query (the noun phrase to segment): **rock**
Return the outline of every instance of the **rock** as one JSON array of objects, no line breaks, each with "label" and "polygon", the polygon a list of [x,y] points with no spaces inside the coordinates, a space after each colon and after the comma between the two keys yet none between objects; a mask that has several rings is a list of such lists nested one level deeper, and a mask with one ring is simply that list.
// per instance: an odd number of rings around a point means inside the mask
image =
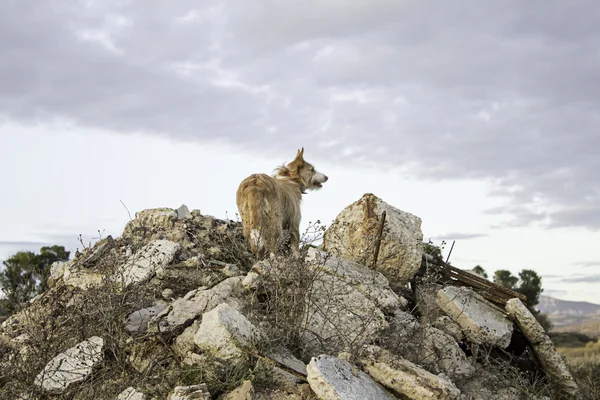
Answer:
[{"label": "rock", "polygon": [[183,298],[175,300],[170,304],[170,308],[166,309],[155,318],[159,323],[161,331],[170,331],[195,319],[205,313],[210,311],[218,305],[225,302],[235,307],[239,306],[239,301],[237,297],[242,289],[241,283],[244,277],[232,277],[226,279],[209,289],[196,290],[188,293]]},{"label": "rock", "polygon": [[154,317],[162,311],[168,307],[168,304],[163,302],[156,302],[153,306],[136,311],[129,315],[126,321],[126,329],[131,332],[139,332],[137,333],[145,332],[148,328],[148,322]]},{"label": "rock", "polygon": [[440,316],[434,321],[432,325],[436,328],[453,337],[455,341],[459,342],[465,338],[465,335],[460,326],[453,321],[450,317],[446,316]]},{"label": "rock", "polygon": [[117,400],[145,400],[147,399],[146,395],[138,391],[134,388],[133,387],[129,387],[126,389],[118,395]]},{"label": "rock", "polygon": [[566,398],[578,399],[580,395],[578,387],[569,370],[568,366],[558,352],[543,328],[519,298],[513,298],[508,301],[506,305],[506,309],[510,316],[515,319],[517,324],[521,331],[529,341],[537,358],[548,376],[548,381],[560,391]]},{"label": "rock", "polygon": [[381,241],[377,264],[374,268],[385,275],[393,286],[402,286],[410,281],[421,265],[423,235],[421,229],[421,218],[402,211],[387,204],[369,192],[356,202],[347,207],[339,214],[334,222],[324,233],[323,250],[342,258],[348,259],[370,267],[374,258],[375,245],[379,230],[382,213],[386,212],[384,230]]},{"label": "rock", "polygon": [[53,358],[35,378],[34,384],[48,391],[57,390],[63,390],[71,384],[78,382],[86,378],[92,371],[93,367],[102,361],[104,341],[101,337],[95,336],[82,342]]},{"label": "rock", "polygon": [[433,374],[404,359],[394,356],[388,351],[375,346],[365,346],[360,357],[360,362],[362,369],[378,382],[386,387],[391,389],[409,399],[419,400],[424,399],[458,399],[460,395],[458,388],[450,381],[442,377]]},{"label": "rock", "polygon": [[193,218],[193,217],[188,208],[185,204],[182,204],[177,210],[176,208],[177,218],[179,220],[184,220]]},{"label": "rock", "polygon": [[172,289],[168,288],[167,288],[163,290],[161,294],[162,298],[166,300],[173,300],[173,295],[174,293]]},{"label": "rock", "polygon": [[384,275],[365,266],[354,262],[337,258],[313,248],[309,248],[305,261],[310,263],[312,269],[318,271],[323,272],[341,279],[359,292],[375,302],[382,310],[391,312],[399,308],[401,304],[399,296],[390,289],[389,282]]},{"label": "rock", "polygon": [[234,390],[223,397],[222,400],[254,400],[254,388],[250,380],[245,380],[239,387]]},{"label": "rock", "polygon": [[417,285],[415,291],[416,303],[421,319],[420,319],[422,323],[431,324],[444,314],[436,302],[437,292],[444,287],[440,284],[430,283],[422,283]]},{"label": "rock", "polygon": [[194,338],[200,326],[200,321],[196,320],[193,324],[186,328],[175,340],[173,346],[174,351],[181,357],[184,358],[191,352],[195,349],[196,345],[195,346]]},{"label": "rock", "polygon": [[50,272],[47,282],[49,288],[53,287],[57,281],[61,280],[65,272],[68,268],[70,262],[56,261],[51,265]]},{"label": "rock", "polygon": [[[359,346],[364,342],[371,340],[380,332],[388,327],[384,312],[392,312],[400,306],[399,298],[389,287],[388,281],[382,274],[354,262],[331,257],[325,253],[312,249],[307,253],[307,262],[312,271],[309,275],[314,279],[306,296],[307,302],[302,319],[301,340],[304,347],[314,354],[330,351],[346,351],[351,346]],[[250,274],[245,280],[246,283]]]},{"label": "rock", "polygon": [[211,396],[205,383],[200,385],[184,386],[179,386],[175,387],[166,400],[210,400]]},{"label": "rock", "polygon": [[348,362],[328,355],[321,355],[317,357],[313,357],[307,367],[308,376],[307,379],[310,386],[314,393],[322,400],[391,400],[395,399],[392,395],[387,392],[362,371]]},{"label": "rock", "polygon": [[[135,219],[128,222],[125,227],[122,236],[124,238],[132,238],[136,236],[138,232],[143,232],[145,235],[156,232],[160,234],[162,232],[167,231],[172,229],[178,216],[175,210],[168,208],[157,208],[155,209],[146,209],[135,214]],[[151,235],[152,239],[157,239],[162,238]]]},{"label": "rock", "polygon": [[339,352],[348,350],[353,346],[358,346],[373,339],[389,325],[383,313],[374,301],[368,298],[341,278],[327,274],[322,274],[312,283],[310,292],[306,296],[307,301],[302,319],[301,334],[300,340],[304,348],[312,354],[316,354],[327,350]]},{"label": "rock", "polygon": [[135,283],[143,282],[162,272],[162,271],[173,259],[180,246],[179,244],[168,240],[155,240],[146,245],[139,251],[130,257],[118,270],[114,277],[115,280],[122,282],[125,287]]},{"label": "rock", "polygon": [[86,290],[93,287],[98,287],[102,285],[104,278],[101,274],[88,271],[83,269],[73,270],[67,269],[63,275],[63,279],[64,283],[70,286],[77,287],[83,290]]},{"label": "rock", "polygon": [[504,349],[510,344],[513,331],[513,324],[501,311],[489,303],[480,295],[475,292],[472,289],[465,287],[448,286],[438,291],[436,298],[437,305],[453,320],[458,324],[469,340],[475,343],[497,346]]},{"label": "rock", "polygon": [[244,316],[237,310],[226,303],[222,303],[209,312],[203,314],[202,321],[194,339],[195,344],[202,350],[211,352],[218,358],[233,364],[239,363],[242,359],[245,352],[240,346],[249,346],[253,340],[261,337],[260,331]]},{"label": "rock", "polygon": [[51,268],[50,275],[47,281],[49,287],[53,287],[62,282],[70,286],[77,287],[83,290],[86,290],[92,287],[101,286],[104,277],[101,274],[92,272],[85,269],[77,268],[74,260],[69,261],[65,262],[58,261],[52,264]]},{"label": "rock", "polygon": [[474,368],[456,342],[453,337],[432,326],[425,326],[416,338],[417,342],[416,347],[418,354],[419,364],[423,366],[433,373],[444,373],[453,376],[469,376],[474,373]]},{"label": "rock", "polygon": [[[509,386],[501,386],[503,385],[511,385],[510,379],[504,382],[490,382],[489,379],[475,377],[462,382],[461,387],[462,394],[461,396],[461,400],[512,400],[524,398],[523,397],[517,388]],[[542,400],[541,398],[532,395],[530,398],[533,400]]]}]

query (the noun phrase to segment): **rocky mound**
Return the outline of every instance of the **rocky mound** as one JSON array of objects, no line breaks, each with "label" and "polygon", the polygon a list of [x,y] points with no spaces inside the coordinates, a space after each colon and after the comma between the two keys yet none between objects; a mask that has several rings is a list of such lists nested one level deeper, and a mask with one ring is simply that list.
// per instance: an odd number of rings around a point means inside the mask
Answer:
[{"label": "rocky mound", "polygon": [[125,227],[121,238],[106,237],[78,254],[70,262],[53,264],[48,290],[3,323],[0,332],[0,398],[17,399],[271,399],[515,399],[522,395],[541,396],[549,394],[571,398],[578,396],[577,386],[546,334],[518,298],[509,300],[503,308],[490,302],[474,290],[432,274],[422,256],[421,220],[368,194],[342,212],[324,234],[323,246],[304,245],[301,261],[291,258],[255,260],[244,240],[239,223],[201,215],[197,210],[161,208],[141,211]]}]

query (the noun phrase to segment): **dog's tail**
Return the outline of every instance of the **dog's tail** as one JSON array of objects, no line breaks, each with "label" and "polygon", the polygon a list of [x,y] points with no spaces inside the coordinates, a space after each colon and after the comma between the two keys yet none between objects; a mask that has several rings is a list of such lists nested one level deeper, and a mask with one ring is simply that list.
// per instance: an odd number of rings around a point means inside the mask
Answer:
[{"label": "dog's tail", "polygon": [[250,244],[252,251],[256,254],[265,249],[265,236],[266,232],[261,231],[266,228],[264,221],[264,213],[269,211],[264,208],[268,203],[264,197],[262,191],[257,187],[256,183],[250,180],[241,184],[237,193],[237,203],[242,219],[243,232]]}]

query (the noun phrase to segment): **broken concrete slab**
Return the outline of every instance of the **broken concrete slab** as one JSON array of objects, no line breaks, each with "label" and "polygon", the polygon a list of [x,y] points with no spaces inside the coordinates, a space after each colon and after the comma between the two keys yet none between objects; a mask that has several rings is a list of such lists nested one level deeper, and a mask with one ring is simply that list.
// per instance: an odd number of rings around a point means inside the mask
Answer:
[{"label": "broken concrete slab", "polygon": [[37,376],[34,381],[35,385],[49,391],[60,391],[65,389],[72,384],[84,380],[92,371],[93,367],[102,361],[104,341],[101,337],[94,336],[86,340],[67,350],[53,358]]},{"label": "broken concrete slab", "polygon": [[437,292],[436,301],[437,305],[454,321],[458,324],[469,340],[478,344],[486,344],[506,348],[510,343],[514,327],[513,324],[504,313],[491,304],[480,295],[469,288],[463,287],[447,286]]},{"label": "broken concrete slab", "polygon": [[553,343],[546,333],[544,329],[520,299],[514,298],[508,301],[506,305],[506,309],[510,316],[514,318],[521,331],[531,344],[534,352],[541,364],[548,377],[549,382],[553,385],[567,398],[576,399],[580,397],[580,393],[577,384],[573,378],[566,363],[560,355]]},{"label": "broken concrete slab", "polygon": [[365,346],[359,358],[362,369],[366,372],[375,380],[386,387],[410,399],[419,400],[431,399],[448,400],[458,399],[461,393],[457,387],[449,380],[431,373],[402,358],[394,356],[387,350],[374,346]]},{"label": "broken concrete slab", "polygon": [[113,278],[118,282],[120,282],[126,287],[132,284],[146,281],[158,274],[162,273],[163,269],[172,261],[175,255],[180,248],[180,244],[167,240],[154,240],[130,257],[117,271]]},{"label": "broken concrete slab", "polygon": [[310,386],[313,391],[321,400],[392,400],[396,398],[386,391],[371,378],[357,367],[344,360],[328,355],[321,355],[317,357],[313,357],[307,367],[308,376],[307,379]]}]

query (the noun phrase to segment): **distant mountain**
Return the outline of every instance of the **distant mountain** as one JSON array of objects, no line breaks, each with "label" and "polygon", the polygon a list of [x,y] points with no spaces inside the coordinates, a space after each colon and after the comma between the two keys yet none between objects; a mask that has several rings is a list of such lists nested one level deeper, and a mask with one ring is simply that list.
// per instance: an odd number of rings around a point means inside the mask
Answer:
[{"label": "distant mountain", "polygon": [[600,305],[587,302],[578,302],[562,300],[546,296],[540,296],[540,301],[537,307],[541,312],[547,314],[554,326],[554,331],[566,331],[581,332],[597,334],[600,323]]},{"label": "distant mountain", "polygon": [[561,300],[546,296],[540,296],[540,300],[537,307],[541,312],[552,315],[553,314],[557,314],[573,316],[600,316],[600,305],[587,302],[578,302]]}]

